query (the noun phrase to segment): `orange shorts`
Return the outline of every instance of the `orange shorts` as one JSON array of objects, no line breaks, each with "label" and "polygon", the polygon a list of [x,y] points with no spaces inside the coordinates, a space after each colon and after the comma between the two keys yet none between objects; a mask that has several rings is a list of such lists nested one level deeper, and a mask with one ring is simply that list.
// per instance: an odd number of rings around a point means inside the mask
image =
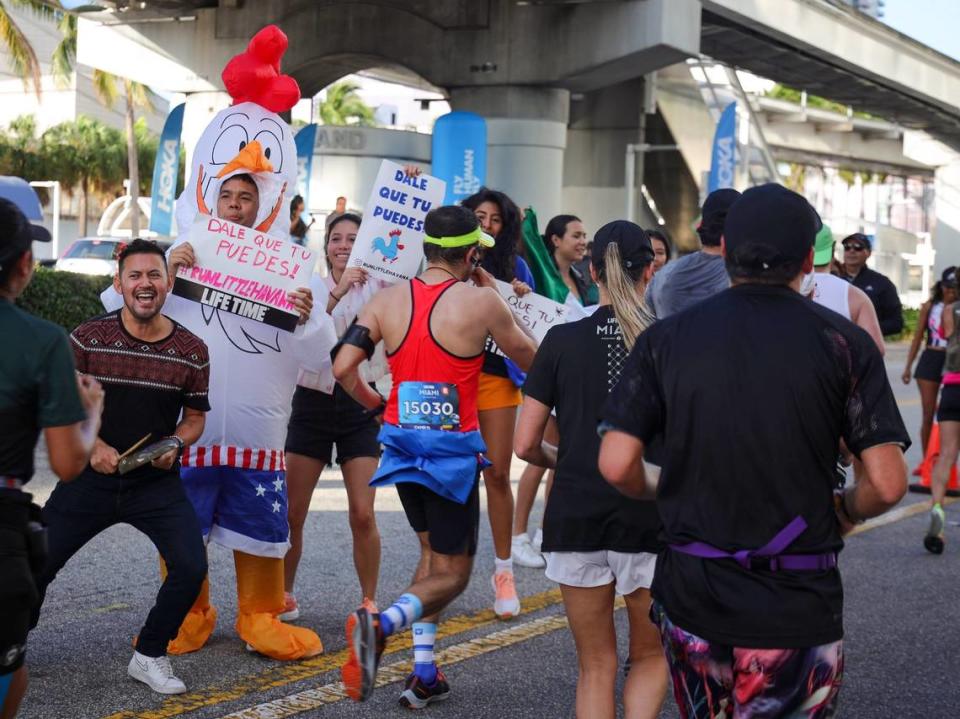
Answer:
[{"label": "orange shorts", "polygon": [[521,406],[522,396],[520,391],[510,379],[485,373],[481,373],[479,381],[477,401],[477,410],[481,411]]}]

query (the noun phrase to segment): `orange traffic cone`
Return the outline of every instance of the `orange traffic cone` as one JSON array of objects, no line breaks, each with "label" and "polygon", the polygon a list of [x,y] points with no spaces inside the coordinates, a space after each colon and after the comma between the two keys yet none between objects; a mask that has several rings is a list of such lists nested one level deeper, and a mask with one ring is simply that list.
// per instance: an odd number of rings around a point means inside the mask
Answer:
[{"label": "orange traffic cone", "polygon": [[[933,422],[925,458],[919,467],[921,480],[909,486],[910,492],[929,494],[931,490],[931,483],[932,473],[940,452],[940,436],[939,423]],[[960,496],[960,485],[956,463],[952,468],[946,491],[948,496]]]}]

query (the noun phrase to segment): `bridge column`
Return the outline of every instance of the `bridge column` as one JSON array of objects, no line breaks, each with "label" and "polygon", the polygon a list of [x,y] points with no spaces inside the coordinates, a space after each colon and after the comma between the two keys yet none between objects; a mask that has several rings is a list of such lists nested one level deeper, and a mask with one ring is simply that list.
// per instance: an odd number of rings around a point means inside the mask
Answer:
[{"label": "bridge column", "polygon": [[486,118],[488,139],[487,186],[506,192],[520,207],[533,206],[542,222],[564,210],[562,192],[564,157],[569,109],[569,92],[561,89],[520,86],[474,86],[449,89],[450,101],[453,110],[472,111]]}]

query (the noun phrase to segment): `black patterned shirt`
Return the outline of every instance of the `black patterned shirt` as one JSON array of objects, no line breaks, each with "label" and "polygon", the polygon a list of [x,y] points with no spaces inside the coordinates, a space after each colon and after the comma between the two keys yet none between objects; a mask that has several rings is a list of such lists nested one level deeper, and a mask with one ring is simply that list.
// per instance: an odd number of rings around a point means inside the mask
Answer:
[{"label": "black patterned shirt", "polygon": [[[209,359],[207,347],[201,339],[176,322],[170,335],[156,342],[147,342],[134,337],[123,327],[119,310],[95,318],[80,325],[70,335],[77,370],[95,378],[104,386],[105,394],[100,439],[122,453],[149,434],[148,444],[173,434],[184,406],[206,413],[210,408],[208,397]],[[125,476],[138,479],[162,475],[168,472],[146,465]],[[97,474],[88,466],[83,474]]]}]

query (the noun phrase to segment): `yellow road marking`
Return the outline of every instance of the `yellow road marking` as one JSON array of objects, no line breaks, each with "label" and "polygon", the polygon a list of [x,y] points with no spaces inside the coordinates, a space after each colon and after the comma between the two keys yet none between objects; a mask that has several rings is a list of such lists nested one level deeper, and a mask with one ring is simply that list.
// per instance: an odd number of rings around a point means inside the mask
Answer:
[{"label": "yellow road marking", "polygon": [[92,609],[93,613],[100,614],[121,610],[130,609],[131,604],[119,602]]},{"label": "yellow road marking", "polygon": [[[540,618],[491,633],[447,648],[437,652],[436,663],[445,667],[520,643],[566,627],[568,622],[564,613]],[[336,703],[348,698],[341,681],[336,681],[316,688],[299,692],[225,715],[219,719],[280,719],[316,709],[321,706]],[[404,681],[412,670],[412,662],[402,661],[381,667],[378,671],[375,686],[380,687]],[[625,606],[622,597],[617,597],[613,608],[620,609]]]},{"label": "yellow road marking", "polygon": [[[108,715],[102,719],[166,719],[242,698],[247,695],[316,677],[339,668],[347,660],[347,650],[343,649],[337,652],[294,663],[288,663],[254,675],[163,700],[158,708],[138,711],[124,710]],[[438,638],[451,637],[485,626],[499,622],[492,610],[486,609],[472,614],[457,616],[442,620],[438,628]],[[551,589],[523,599],[522,614],[528,614],[559,604],[561,600],[559,589]],[[413,649],[409,632],[405,632],[389,643],[384,656]]]},{"label": "yellow road marking", "polygon": [[[443,667],[510,646],[568,626],[566,616],[561,614],[540,618],[455,645],[437,653],[436,660]],[[226,715],[223,719],[280,719],[316,709],[321,706],[338,702],[347,698],[342,682],[338,681],[300,692]],[[411,661],[401,661],[382,667],[377,674],[376,686],[380,687],[405,680],[412,669]]]}]

